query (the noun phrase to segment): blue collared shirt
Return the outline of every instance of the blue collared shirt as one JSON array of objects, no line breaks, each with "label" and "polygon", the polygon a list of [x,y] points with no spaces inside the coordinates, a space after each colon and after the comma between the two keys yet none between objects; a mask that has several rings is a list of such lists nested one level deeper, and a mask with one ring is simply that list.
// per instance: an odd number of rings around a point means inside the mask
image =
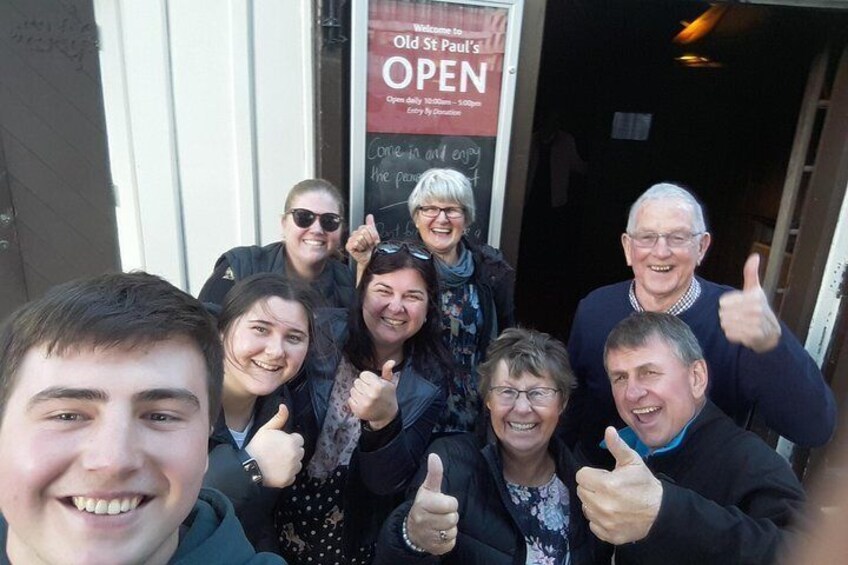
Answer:
[{"label": "blue collared shirt", "polygon": [[[700,412],[700,408],[675,437],[667,444],[661,448],[652,449],[641,441],[633,430],[629,427],[625,427],[617,431],[620,437],[628,446],[639,454],[644,459],[656,455],[672,451],[678,447],[682,442],[690,426]],[[603,448],[608,449],[605,440],[602,440],[599,445]]]}]

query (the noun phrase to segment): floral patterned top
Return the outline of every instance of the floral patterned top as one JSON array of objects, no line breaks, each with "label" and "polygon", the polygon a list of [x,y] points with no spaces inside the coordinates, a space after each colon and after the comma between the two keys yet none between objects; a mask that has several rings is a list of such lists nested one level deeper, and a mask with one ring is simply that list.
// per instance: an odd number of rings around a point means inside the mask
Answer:
[{"label": "floral patterned top", "polygon": [[444,413],[434,429],[434,433],[470,432],[474,430],[482,403],[477,384],[476,368],[480,360],[478,353],[479,332],[483,325],[483,314],[477,288],[471,282],[459,286],[442,289],[440,294],[443,330],[443,340],[455,363],[455,369],[452,376],[446,380],[447,392],[447,405]]},{"label": "floral patterned top", "polygon": [[524,535],[527,547],[526,565],[559,565],[568,563],[569,551],[568,544],[569,522],[569,493],[562,481],[554,474],[546,484],[539,487],[527,487],[507,482],[507,488],[511,502],[516,506],[519,526]]},{"label": "floral patterned top", "polygon": [[[370,563],[374,547],[369,545],[356,547],[351,554],[344,546],[344,494],[352,455],[358,444],[361,433],[360,421],[351,411],[347,403],[351,389],[360,372],[344,357],[338,367],[322,428],[317,439],[315,452],[305,471],[299,472],[292,487],[282,490],[275,519],[280,543],[280,553],[291,563],[340,565],[345,563],[350,565]],[[399,365],[393,375],[394,383],[398,382],[401,369]]]}]

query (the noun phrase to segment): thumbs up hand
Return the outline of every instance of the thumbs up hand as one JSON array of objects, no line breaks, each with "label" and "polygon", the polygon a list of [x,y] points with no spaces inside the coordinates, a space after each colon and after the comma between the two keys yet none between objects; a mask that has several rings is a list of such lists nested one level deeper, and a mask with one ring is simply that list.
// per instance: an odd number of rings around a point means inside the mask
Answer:
[{"label": "thumbs up hand", "polygon": [[398,406],[396,392],[397,385],[393,381],[393,369],[396,362],[389,360],[384,363],[380,376],[368,371],[363,371],[355,381],[352,387],[348,405],[354,415],[361,420],[365,420],[373,430],[379,430],[392,422],[398,412]]},{"label": "thumbs up hand", "polygon": [[369,263],[373,249],[379,244],[381,240],[375,224],[374,218],[372,214],[366,215],[366,223],[351,233],[346,244],[346,249],[351,256],[356,261],[358,265],[364,267]]},{"label": "thumbs up hand", "polygon": [[742,344],[758,353],[770,351],[778,345],[781,334],[781,327],[768,302],[759,280],[759,254],[752,254],[746,261],[743,271],[744,282],[742,291],[730,291],[721,296],[719,303],[719,316],[722,328],[729,342]]},{"label": "thumbs up hand", "polygon": [[418,490],[413,504],[406,519],[408,537],[413,544],[433,555],[442,555],[452,550],[456,541],[458,519],[458,502],[456,498],[442,493],[443,464],[438,455],[431,453],[427,461],[427,474],[423,483]]},{"label": "thumbs up hand", "polygon": [[606,443],[617,464],[613,471],[584,467],[579,470],[576,476],[578,496],[582,502],[583,515],[589,520],[592,532],[602,540],[617,545],[640,540],[648,534],[659,512],[663,494],[662,484],[649,470],[640,456],[623,441],[613,427],[607,427],[605,434]]},{"label": "thumbs up hand", "polygon": [[282,488],[290,485],[294,482],[296,474],[301,470],[304,453],[303,445],[304,441],[302,436],[296,433],[290,434],[283,431],[289,416],[288,408],[281,403],[276,414],[257,431],[245,449],[256,461],[263,475],[263,486]]}]

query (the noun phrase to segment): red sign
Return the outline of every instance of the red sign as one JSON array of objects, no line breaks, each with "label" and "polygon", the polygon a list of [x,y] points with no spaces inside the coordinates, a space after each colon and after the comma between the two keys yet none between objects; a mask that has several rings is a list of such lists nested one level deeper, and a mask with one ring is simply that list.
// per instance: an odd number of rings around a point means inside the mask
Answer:
[{"label": "red sign", "polygon": [[369,4],[367,108],[366,131],[377,133],[404,133],[472,136],[496,136],[508,14],[507,9],[445,3],[390,0],[372,0]]}]

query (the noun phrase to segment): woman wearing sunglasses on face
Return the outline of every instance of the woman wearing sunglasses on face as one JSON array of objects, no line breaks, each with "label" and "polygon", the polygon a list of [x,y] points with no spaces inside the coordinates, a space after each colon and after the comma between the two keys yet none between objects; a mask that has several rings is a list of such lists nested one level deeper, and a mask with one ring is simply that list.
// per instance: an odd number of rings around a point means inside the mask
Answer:
[{"label": "woman wearing sunglasses on face", "polygon": [[273,508],[280,489],[292,483],[304,456],[304,441],[302,435],[293,432],[293,395],[288,386],[300,372],[312,344],[314,303],[320,298],[303,283],[265,272],[239,281],[226,296],[218,323],[224,349],[224,380],[221,398],[222,409],[209,440],[209,464],[203,485],[218,489],[229,497],[251,543],[276,552],[276,537],[273,527]]},{"label": "woman wearing sunglasses on face", "polygon": [[296,184],[289,192],[285,204],[285,211],[282,217],[282,241],[263,246],[248,246],[231,249],[219,258],[211,275],[201,290],[198,298],[203,302],[221,304],[224,296],[237,281],[256,273],[265,272],[280,274],[308,282],[324,299],[327,306],[348,308],[353,300],[354,288],[353,277],[348,266],[336,259],[340,250],[344,207],[343,199],[334,185],[322,179],[309,179]]},{"label": "woman wearing sunglasses on face", "polygon": [[284,490],[279,500],[276,521],[281,553],[290,563],[368,563],[382,521],[394,507],[417,468],[435,423],[444,408],[444,395],[441,384],[450,369],[450,359],[441,342],[438,311],[435,301],[438,290],[435,267],[428,251],[411,244],[387,242],[378,247],[365,271],[345,328],[348,334],[337,340],[343,345],[336,362],[328,365],[328,375],[309,374],[313,412],[297,422],[307,438],[318,436],[313,454],[291,488]]},{"label": "woman wearing sunglasses on face", "polygon": [[411,484],[406,502],[394,510],[381,529],[374,564],[433,562],[432,556],[441,556],[441,563],[501,565],[541,563],[580,565],[588,563],[609,563],[609,559],[589,531],[576,491],[575,475],[580,465],[565,445],[553,435],[575,381],[563,344],[540,332],[515,328],[507,330],[491,344],[486,361],[479,366],[481,392],[489,418],[486,427],[473,434],[456,434],[435,440],[428,449],[429,455]]},{"label": "woman wearing sunglasses on face", "polygon": [[[462,173],[449,169],[430,169],[422,174],[408,201],[409,211],[418,231],[419,239],[436,258],[440,279],[439,307],[441,311],[443,338],[454,360],[456,370],[447,383],[447,408],[437,427],[437,432],[446,433],[470,431],[476,428],[482,400],[477,390],[476,366],[483,358],[489,342],[503,330],[515,324],[513,299],[515,272],[505,261],[499,251],[487,245],[477,244],[463,234],[475,220],[475,206],[471,183]],[[381,240],[372,219],[351,234],[346,247],[361,269],[370,259],[371,250]]]}]

